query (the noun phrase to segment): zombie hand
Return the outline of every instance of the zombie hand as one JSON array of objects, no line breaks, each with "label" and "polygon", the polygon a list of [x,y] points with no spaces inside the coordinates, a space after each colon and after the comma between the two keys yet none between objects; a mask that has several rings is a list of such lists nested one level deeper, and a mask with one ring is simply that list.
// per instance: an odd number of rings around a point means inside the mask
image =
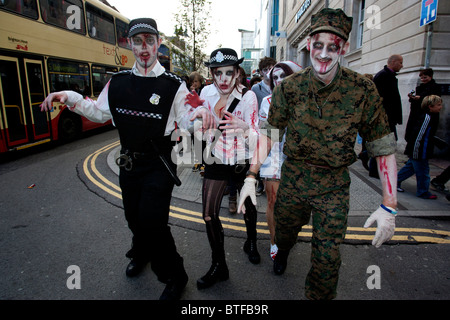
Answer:
[{"label": "zombie hand", "polygon": [[59,92],[55,92],[48,95],[45,99],[40,106],[41,110],[41,111],[45,112],[46,111],[52,111],[53,109],[53,102],[59,102],[63,104],[66,102],[68,98],[67,94],[63,91]]},{"label": "zombie hand", "polygon": [[[393,237],[395,229],[395,215],[389,212],[385,209],[380,206],[377,210],[372,213],[364,225],[364,228],[369,228],[376,220],[377,224],[377,227],[374,239],[371,244],[378,248],[385,242],[390,240]],[[389,210],[395,212],[395,210],[388,207],[385,207]]]},{"label": "zombie hand", "polygon": [[192,92],[187,94],[186,97],[186,103],[184,104],[189,104],[191,107],[196,108],[199,106],[204,105],[202,104],[206,101],[201,99],[200,98],[196,91],[192,91]]},{"label": "zombie hand", "polygon": [[256,183],[257,183],[256,179],[248,177],[244,180],[244,184],[240,192],[239,196],[238,213],[242,213],[241,212],[245,214],[245,207],[244,203],[247,197],[250,197],[252,202],[255,206],[257,205],[256,196]]},{"label": "zombie hand", "polygon": [[244,121],[238,118],[229,112],[225,110],[224,115],[225,120],[222,120],[218,123],[220,124],[219,129],[225,130],[235,130],[239,129],[244,131],[244,132],[248,130],[249,128],[248,124]]}]

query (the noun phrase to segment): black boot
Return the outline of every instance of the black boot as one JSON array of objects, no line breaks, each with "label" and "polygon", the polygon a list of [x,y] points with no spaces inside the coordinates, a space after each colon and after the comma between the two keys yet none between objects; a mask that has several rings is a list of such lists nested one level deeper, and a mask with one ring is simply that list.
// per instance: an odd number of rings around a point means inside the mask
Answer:
[{"label": "black boot", "polygon": [[229,271],[227,266],[225,262],[220,263],[218,262],[213,262],[213,263],[209,270],[204,276],[197,280],[197,288],[200,289],[204,289],[210,287],[218,281],[223,281],[228,279],[229,277]]},{"label": "black boot", "polygon": [[141,273],[142,270],[144,269],[148,262],[148,260],[140,259],[133,258],[129,263],[126,269],[126,275],[129,277],[134,277]]},{"label": "black boot", "polygon": [[188,276],[185,270],[183,264],[181,257],[175,268],[169,268],[170,278],[167,280],[165,289],[158,300],[166,300],[170,301],[179,300],[186,285],[188,281]]},{"label": "black boot", "polygon": [[287,261],[289,253],[289,250],[283,250],[279,249],[274,261],[273,270],[274,268],[274,273],[277,275],[281,275],[285,272],[287,265]]},{"label": "black boot", "polygon": [[260,255],[258,251],[257,252],[257,247],[256,240],[250,240],[248,239],[245,243],[243,248],[245,253],[249,254],[248,255],[249,261],[254,264],[256,264],[260,263]]},{"label": "black boot", "polygon": [[188,277],[186,273],[184,276],[179,277],[171,279],[168,280],[165,288],[159,299],[160,300],[165,300],[172,301],[179,300],[186,285],[188,281]]}]

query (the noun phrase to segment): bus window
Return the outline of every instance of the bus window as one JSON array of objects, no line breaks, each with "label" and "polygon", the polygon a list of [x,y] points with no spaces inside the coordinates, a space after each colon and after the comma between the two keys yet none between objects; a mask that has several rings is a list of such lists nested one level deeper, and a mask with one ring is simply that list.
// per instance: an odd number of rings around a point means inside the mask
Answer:
[{"label": "bus window", "polygon": [[0,110],[4,115],[5,119],[5,124],[8,130],[7,131],[8,140],[11,145],[18,143],[25,142],[27,138],[26,125],[26,119],[24,115],[21,91],[18,70],[18,66],[16,61],[0,60],[0,79],[1,89],[0,96],[3,106]]},{"label": "bus window", "polygon": [[[83,8],[81,0],[67,0],[63,1],[53,0],[41,0],[40,3],[42,18],[44,22],[64,28],[78,33],[85,34],[84,15]],[[74,14],[69,8],[69,12],[67,12],[69,6],[73,5],[77,6],[80,10],[80,28],[67,28],[67,19]]]},{"label": "bus window", "polygon": [[0,8],[20,14],[31,18],[36,19],[38,18],[38,14],[37,9],[36,0],[0,0]]},{"label": "bus window", "polygon": [[50,87],[51,92],[66,90],[72,90],[79,93],[84,96],[90,96],[89,68],[88,64],[54,59],[48,59],[48,64]]},{"label": "bus window", "polygon": [[115,73],[119,70],[117,68],[100,66],[93,65],[92,68],[93,90],[93,95],[98,96],[104,87],[111,78],[113,73]]},{"label": "bus window", "polygon": [[128,42],[127,40],[128,34],[128,23],[126,23],[118,19],[116,19],[116,31],[118,43],[119,46],[123,48],[131,49],[131,47]]},{"label": "bus window", "polygon": [[90,37],[104,41],[115,45],[115,34],[113,16],[87,3],[86,2],[87,19],[87,23]]},{"label": "bus window", "polygon": [[158,53],[158,59],[162,66],[167,70],[172,71],[171,67],[170,58],[170,48],[163,44],[161,44]]}]

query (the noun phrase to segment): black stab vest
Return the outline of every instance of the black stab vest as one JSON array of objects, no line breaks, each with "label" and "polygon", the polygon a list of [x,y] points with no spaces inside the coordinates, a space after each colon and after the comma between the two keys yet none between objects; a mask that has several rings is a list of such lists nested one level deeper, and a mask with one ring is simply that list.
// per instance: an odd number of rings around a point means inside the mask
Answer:
[{"label": "black stab vest", "polygon": [[167,152],[172,149],[173,144],[170,136],[164,136],[171,107],[182,80],[177,76],[166,71],[161,75],[157,77],[140,77],[135,75],[129,70],[114,74],[109,85],[108,93],[109,105],[113,120],[118,130],[122,149],[128,150],[133,152],[148,153],[154,153],[150,140],[153,140],[162,152]]}]

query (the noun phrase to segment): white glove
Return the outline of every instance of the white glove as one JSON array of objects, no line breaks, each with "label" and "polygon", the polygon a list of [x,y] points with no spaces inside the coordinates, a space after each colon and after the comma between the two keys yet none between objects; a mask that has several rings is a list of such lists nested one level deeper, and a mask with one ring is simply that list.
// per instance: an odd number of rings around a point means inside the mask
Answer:
[{"label": "white glove", "polygon": [[[377,227],[374,239],[371,244],[378,248],[385,242],[389,240],[393,237],[395,229],[395,215],[387,211],[380,206],[377,210],[372,213],[365,223],[363,228],[369,228],[376,220],[377,224]],[[394,212],[396,211],[392,208],[386,207]]]},{"label": "white glove", "polygon": [[245,207],[244,203],[247,197],[250,197],[252,202],[255,206],[257,205],[256,196],[256,184],[257,182],[255,178],[252,178],[248,177],[244,180],[244,184],[240,192],[239,196],[238,213],[239,213],[243,212],[245,215]]}]

